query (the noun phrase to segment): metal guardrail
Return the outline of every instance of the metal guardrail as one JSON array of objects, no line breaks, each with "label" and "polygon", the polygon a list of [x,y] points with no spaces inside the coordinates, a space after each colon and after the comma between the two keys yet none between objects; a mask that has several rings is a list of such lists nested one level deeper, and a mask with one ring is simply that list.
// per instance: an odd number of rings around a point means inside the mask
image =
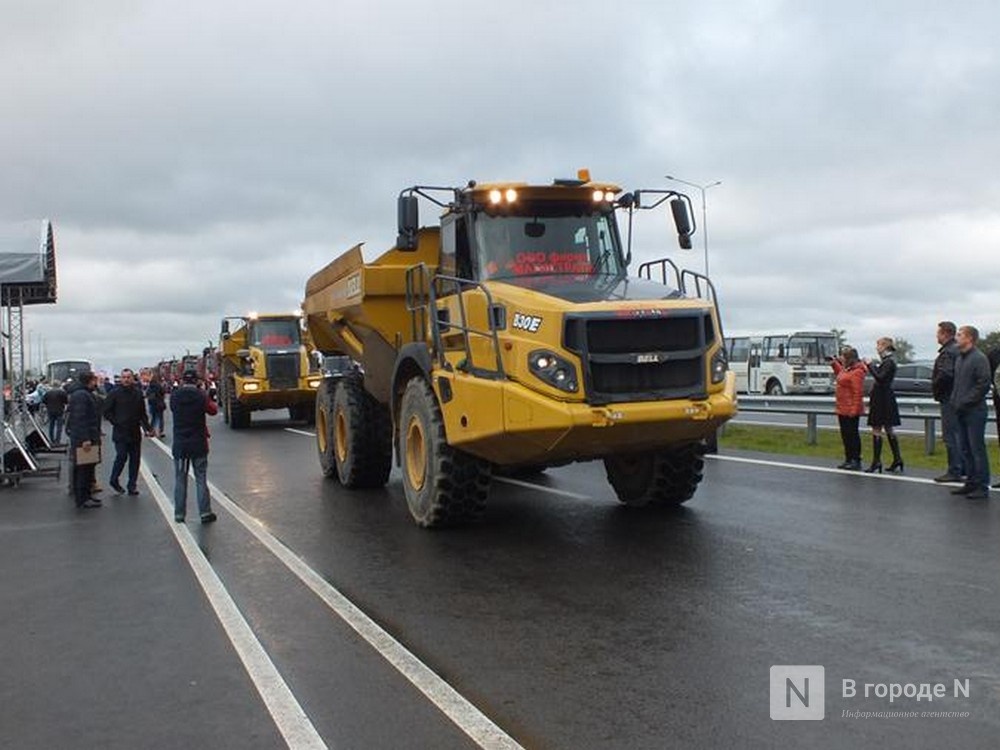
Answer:
[{"label": "metal guardrail", "polygon": [[[738,398],[739,412],[744,413],[759,413],[803,415],[806,419],[807,443],[814,446],[817,441],[817,416],[836,417],[834,396],[775,396],[740,394]],[[899,397],[897,401],[901,418],[922,420],[924,424],[925,451],[929,455],[934,454],[937,435],[937,423],[940,419],[940,404],[932,399]],[[994,410],[990,408],[988,415],[988,422],[995,422]]]}]

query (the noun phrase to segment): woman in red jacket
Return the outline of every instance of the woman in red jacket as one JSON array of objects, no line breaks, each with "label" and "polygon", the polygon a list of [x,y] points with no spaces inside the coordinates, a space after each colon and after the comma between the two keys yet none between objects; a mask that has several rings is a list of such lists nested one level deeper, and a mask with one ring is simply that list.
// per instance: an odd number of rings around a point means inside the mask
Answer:
[{"label": "woman in red jacket", "polygon": [[861,469],[861,441],[859,431],[859,420],[864,411],[863,386],[867,371],[866,366],[859,359],[857,350],[852,347],[846,346],[841,349],[841,356],[830,361],[835,375],[836,412],[838,416],[840,431],[845,453],[845,461],[836,468],[856,471]]}]

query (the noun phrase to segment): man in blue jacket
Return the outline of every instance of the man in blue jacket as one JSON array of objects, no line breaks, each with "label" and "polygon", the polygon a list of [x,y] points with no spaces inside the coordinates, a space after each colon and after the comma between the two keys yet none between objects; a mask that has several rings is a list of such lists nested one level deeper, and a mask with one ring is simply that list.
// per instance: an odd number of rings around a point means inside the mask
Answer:
[{"label": "man in blue jacket", "polygon": [[217,406],[198,385],[198,376],[195,370],[186,370],[183,374],[181,387],[174,389],[170,397],[173,427],[172,453],[175,469],[174,503],[175,509],[175,521],[181,523],[185,522],[187,497],[187,478],[190,468],[194,469],[197,498],[201,523],[213,523],[217,518],[211,508],[211,500],[207,484],[207,469],[209,448],[206,415],[217,415]]},{"label": "man in blue jacket", "polygon": [[[81,372],[78,378],[80,386],[73,391],[69,398],[70,434],[70,450],[72,458],[76,456],[76,452],[79,448],[86,454],[99,451],[101,443],[100,417],[94,392],[97,387],[97,376],[91,372]],[[81,463],[73,461],[73,490],[77,508],[93,508],[101,506],[101,502],[93,498],[91,494],[95,473],[96,463]]]}]

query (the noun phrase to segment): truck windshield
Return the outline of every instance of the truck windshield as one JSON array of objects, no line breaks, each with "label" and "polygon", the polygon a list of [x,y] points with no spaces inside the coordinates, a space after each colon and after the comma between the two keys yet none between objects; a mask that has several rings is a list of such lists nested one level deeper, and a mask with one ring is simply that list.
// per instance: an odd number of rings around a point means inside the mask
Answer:
[{"label": "truck windshield", "polygon": [[595,213],[575,215],[553,215],[550,208],[547,213],[513,216],[493,216],[480,212],[475,218],[475,262],[479,280],[546,275],[562,275],[596,277],[622,275],[624,268],[617,234],[611,213]]},{"label": "truck windshield", "polygon": [[298,320],[258,320],[252,325],[251,345],[267,349],[285,349],[299,346],[299,325]]},{"label": "truck windshield", "polygon": [[827,358],[837,356],[837,339],[833,336],[800,336],[789,337],[786,357],[788,364],[819,365],[826,364]]}]

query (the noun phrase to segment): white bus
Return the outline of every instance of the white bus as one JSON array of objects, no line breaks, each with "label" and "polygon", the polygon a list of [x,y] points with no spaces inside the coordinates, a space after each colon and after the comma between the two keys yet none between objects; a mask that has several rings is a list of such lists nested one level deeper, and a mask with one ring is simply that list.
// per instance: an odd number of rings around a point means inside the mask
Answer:
[{"label": "white bus", "polygon": [[91,362],[87,360],[77,359],[65,359],[61,360],[52,360],[46,363],[45,373],[47,382],[51,384],[62,384],[69,379],[76,379],[80,372],[87,371],[93,371],[93,366]]},{"label": "white bus", "polygon": [[730,369],[735,372],[737,392],[774,395],[789,394],[828,394],[834,391],[833,373],[828,360],[839,353],[839,342],[835,333],[828,331],[802,331],[796,332],[727,337],[726,342]]}]

